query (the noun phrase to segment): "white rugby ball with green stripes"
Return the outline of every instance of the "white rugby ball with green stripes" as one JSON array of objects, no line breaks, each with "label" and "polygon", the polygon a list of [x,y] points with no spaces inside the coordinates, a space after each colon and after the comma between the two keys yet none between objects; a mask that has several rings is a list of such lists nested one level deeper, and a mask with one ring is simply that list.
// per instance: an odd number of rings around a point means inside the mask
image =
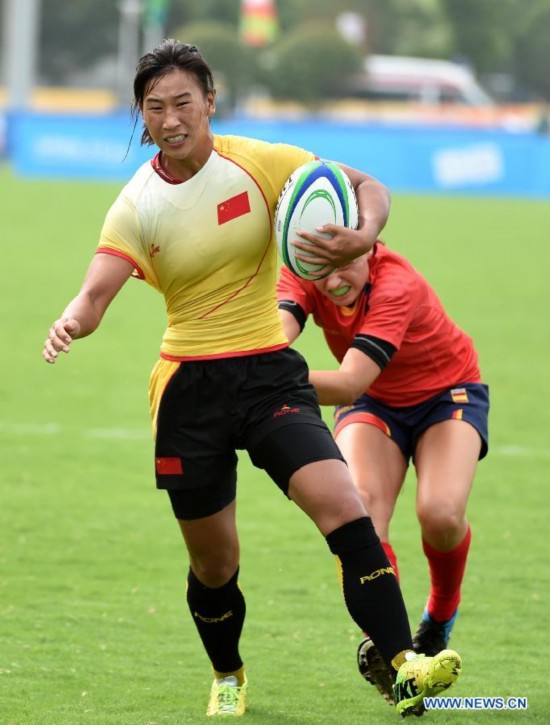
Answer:
[{"label": "white rugby ball with green stripes", "polygon": [[305,253],[294,246],[293,241],[305,241],[296,234],[298,230],[310,232],[319,236],[327,236],[315,231],[320,226],[328,223],[355,229],[358,223],[358,207],[354,189],[347,175],[338,165],[332,162],[319,160],[306,163],[294,171],[285,184],[279,197],[275,215],[275,235],[279,253],[286,266],[296,275],[307,280],[316,280],[327,276],[334,270],[332,266],[314,264],[296,258],[296,253]]}]

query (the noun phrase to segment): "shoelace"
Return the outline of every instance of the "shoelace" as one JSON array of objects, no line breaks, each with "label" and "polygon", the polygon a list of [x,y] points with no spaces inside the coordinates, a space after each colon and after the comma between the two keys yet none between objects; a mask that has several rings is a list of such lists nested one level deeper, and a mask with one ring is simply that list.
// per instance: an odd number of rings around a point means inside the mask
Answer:
[{"label": "shoelace", "polygon": [[230,685],[219,685],[218,700],[220,704],[219,709],[219,713],[230,713],[235,712],[237,705],[240,689],[239,687]]}]

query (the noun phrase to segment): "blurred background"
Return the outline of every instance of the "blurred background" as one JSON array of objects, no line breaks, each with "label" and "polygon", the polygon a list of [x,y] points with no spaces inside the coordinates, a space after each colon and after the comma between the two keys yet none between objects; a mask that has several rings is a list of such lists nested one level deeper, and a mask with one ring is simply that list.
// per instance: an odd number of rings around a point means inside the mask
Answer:
[{"label": "blurred background", "polygon": [[167,36],[198,44],[214,71],[218,94],[218,110],[214,130],[294,143],[368,171],[396,191],[467,192],[546,197],[550,195],[550,43],[550,5],[547,0],[409,0],[405,3],[394,0],[122,0],[106,3],[87,0],[2,0],[0,35],[2,39],[0,87],[0,153],[18,175],[123,180],[152,152],[141,148],[129,114],[133,74],[138,58]]}]

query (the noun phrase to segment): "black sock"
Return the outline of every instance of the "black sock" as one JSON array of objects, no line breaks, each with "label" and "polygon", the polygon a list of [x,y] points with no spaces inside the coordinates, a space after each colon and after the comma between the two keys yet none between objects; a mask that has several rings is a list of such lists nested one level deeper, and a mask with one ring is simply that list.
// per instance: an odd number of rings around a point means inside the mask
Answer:
[{"label": "black sock", "polygon": [[187,601],[194,621],[206,651],[215,670],[220,673],[234,672],[243,665],[239,652],[239,641],[243,626],[246,608],[243,595],[237,584],[239,569],[225,585],[217,588],[209,588],[202,584],[190,568],[188,576]]},{"label": "black sock", "polygon": [[340,560],[344,596],[348,611],[361,630],[368,633],[387,665],[391,668],[391,661],[399,654],[406,650],[412,650],[412,640],[406,609],[397,579],[378,538],[371,521],[367,516],[341,526],[326,537],[331,552]]}]

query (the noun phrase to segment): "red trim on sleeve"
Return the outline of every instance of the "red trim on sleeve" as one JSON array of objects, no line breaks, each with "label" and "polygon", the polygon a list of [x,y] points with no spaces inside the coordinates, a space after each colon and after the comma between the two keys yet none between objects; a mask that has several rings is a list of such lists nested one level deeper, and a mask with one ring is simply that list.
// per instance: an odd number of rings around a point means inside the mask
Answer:
[{"label": "red trim on sleeve", "polygon": [[135,268],[136,276],[140,279],[145,280],[145,275],[143,271],[132,258],[125,254],[117,250],[105,247],[99,247],[96,251],[96,253],[101,253],[113,255],[123,259],[129,262]]}]

